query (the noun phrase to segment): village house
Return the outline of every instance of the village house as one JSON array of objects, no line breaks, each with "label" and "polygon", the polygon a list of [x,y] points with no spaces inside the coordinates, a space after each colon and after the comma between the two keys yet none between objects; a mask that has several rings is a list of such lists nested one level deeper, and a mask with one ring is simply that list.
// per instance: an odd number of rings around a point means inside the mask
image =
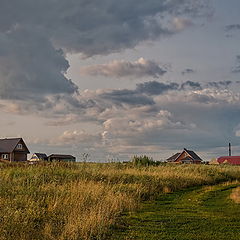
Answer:
[{"label": "village house", "polygon": [[217,160],[218,163],[221,164],[227,164],[236,165],[240,165],[240,156],[222,156],[221,158],[220,156]]},{"label": "village house", "polygon": [[225,164],[236,165],[240,165],[240,156],[232,156],[231,143],[229,143],[229,156],[222,156],[218,158],[217,159],[217,163],[220,164]]},{"label": "village house", "polygon": [[48,156],[48,161],[53,162],[76,162],[76,158],[75,157],[71,155],[57,154],[50,154],[52,155]]},{"label": "village house", "polygon": [[189,150],[185,148],[184,149],[182,152],[178,153],[175,154],[166,160],[169,163],[176,163],[193,164],[201,164],[202,160],[194,151]]},{"label": "village house", "polygon": [[31,158],[30,161],[34,161],[32,162],[37,161],[35,162],[40,161],[44,161],[48,160],[48,158],[46,154],[44,153],[34,153]]},{"label": "village house", "polygon": [[71,155],[57,154],[52,154],[48,156],[44,153],[34,153],[29,161],[32,162],[48,161],[49,162],[75,162],[76,160],[76,158],[75,157]]},{"label": "village house", "polygon": [[27,161],[27,154],[29,154],[30,153],[25,143],[22,138],[7,138],[3,139],[0,139],[0,161],[2,161],[7,162],[5,161],[14,162],[18,162]]}]

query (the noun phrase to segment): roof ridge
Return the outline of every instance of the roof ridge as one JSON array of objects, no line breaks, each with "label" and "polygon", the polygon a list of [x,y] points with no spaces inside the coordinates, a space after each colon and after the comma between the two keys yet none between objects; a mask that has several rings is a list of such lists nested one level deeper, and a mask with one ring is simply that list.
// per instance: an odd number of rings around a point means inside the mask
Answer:
[{"label": "roof ridge", "polygon": [[23,139],[20,137],[18,138],[0,138],[0,140],[10,140]]}]

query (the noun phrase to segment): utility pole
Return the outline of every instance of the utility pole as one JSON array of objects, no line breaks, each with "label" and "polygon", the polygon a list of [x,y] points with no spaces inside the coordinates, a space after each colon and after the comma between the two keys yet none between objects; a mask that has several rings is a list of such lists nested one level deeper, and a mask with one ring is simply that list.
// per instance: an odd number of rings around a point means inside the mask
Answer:
[{"label": "utility pole", "polygon": [[229,143],[229,156],[231,156],[231,143]]}]

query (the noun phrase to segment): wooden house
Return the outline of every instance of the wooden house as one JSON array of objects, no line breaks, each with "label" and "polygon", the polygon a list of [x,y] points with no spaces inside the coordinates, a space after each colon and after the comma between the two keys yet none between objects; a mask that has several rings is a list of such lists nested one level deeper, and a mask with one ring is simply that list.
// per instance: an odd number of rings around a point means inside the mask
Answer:
[{"label": "wooden house", "polygon": [[34,153],[31,158],[30,161],[36,162],[35,161],[37,162],[40,161],[47,161],[48,159],[47,155],[44,153]]},{"label": "wooden house", "polygon": [[0,161],[18,162],[27,161],[27,154],[29,154],[30,153],[25,143],[22,138],[7,138],[3,139],[0,139]]},{"label": "wooden house", "polygon": [[76,162],[76,158],[75,157],[71,155],[57,154],[50,154],[52,155],[48,156],[48,161],[53,162]]},{"label": "wooden house", "polygon": [[194,164],[199,164],[203,161],[202,160],[194,151],[189,150],[185,148],[184,149],[182,152],[178,153],[175,154],[166,160],[167,162],[172,163],[177,163]]}]

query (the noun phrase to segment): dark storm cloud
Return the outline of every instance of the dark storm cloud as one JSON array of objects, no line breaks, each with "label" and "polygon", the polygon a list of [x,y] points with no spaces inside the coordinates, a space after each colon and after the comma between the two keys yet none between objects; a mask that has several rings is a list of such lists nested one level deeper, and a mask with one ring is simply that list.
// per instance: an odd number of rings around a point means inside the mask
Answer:
[{"label": "dark storm cloud", "polygon": [[[64,54],[73,52],[82,54],[86,56],[91,56],[99,54],[107,54],[136,46],[136,45],[145,40],[153,40],[162,36],[167,36],[178,32],[170,28],[167,23],[169,19],[189,15],[189,17],[198,16],[205,10],[204,1],[186,0],[165,0],[161,1],[151,0],[147,1],[143,0],[124,0],[120,1],[114,0],[94,0],[90,1],[82,0],[43,0],[39,1],[25,0],[0,0],[0,63],[1,67],[0,86],[0,98],[10,98],[23,99],[36,98],[46,94],[71,94],[77,92],[77,87],[68,79],[64,75],[69,66]],[[164,74],[158,69],[157,75]]]},{"label": "dark storm cloud", "polygon": [[4,34],[0,33],[0,98],[11,99],[23,99],[27,96],[31,98],[36,98],[40,95],[64,93],[68,93],[71,94],[77,91],[77,86],[64,76],[65,73],[69,66],[68,62],[65,58],[63,52],[60,50],[56,50],[48,40],[40,33],[37,30],[17,28],[15,31],[6,33]]},{"label": "dark storm cloud", "polygon": [[0,19],[0,28],[4,31],[9,30],[17,24],[40,26],[45,33],[57,44],[72,51],[81,52],[87,55],[103,54],[117,50],[134,46],[140,41],[147,39],[153,39],[162,34],[172,34],[166,26],[155,19],[158,14],[162,17],[177,16],[186,14],[193,15],[203,11],[204,7],[202,3],[207,1],[201,1],[197,3],[193,0],[165,0],[161,1],[151,0],[147,1],[141,0],[124,0],[120,1],[114,0],[103,0],[100,2],[97,0],[90,1],[82,0],[78,1],[72,0],[61,0],[57,1],[47,0],[36,2],[29,0],[20,1],[16,0],[11,1],[1,0]]}]

